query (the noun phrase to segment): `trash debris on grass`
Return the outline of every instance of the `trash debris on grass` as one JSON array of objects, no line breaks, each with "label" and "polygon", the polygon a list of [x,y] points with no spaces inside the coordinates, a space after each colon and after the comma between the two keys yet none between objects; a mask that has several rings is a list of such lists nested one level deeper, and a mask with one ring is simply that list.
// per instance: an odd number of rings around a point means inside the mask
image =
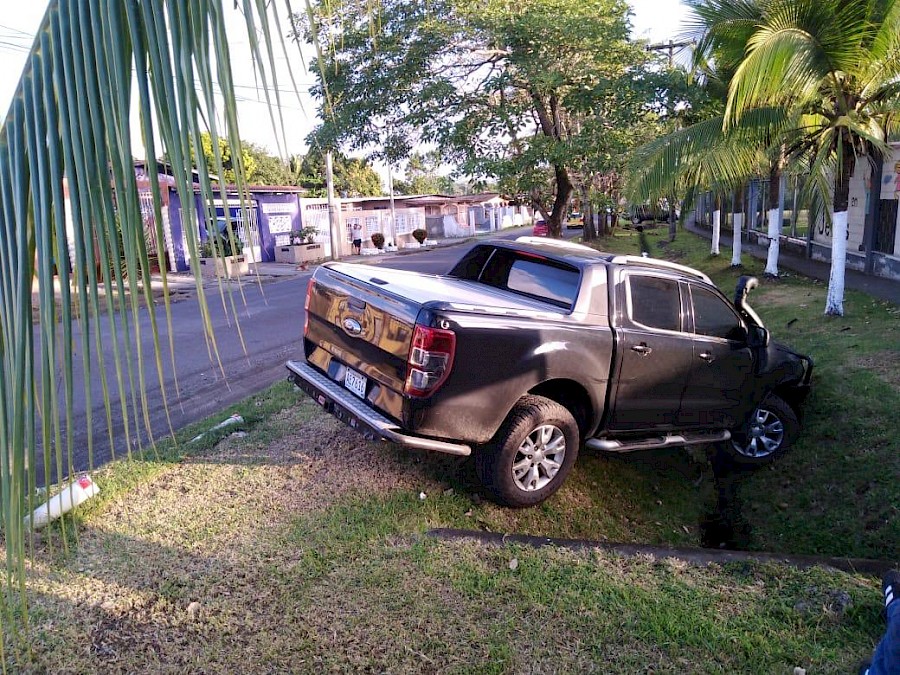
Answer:
[{"label": "trash debris on grass", "polygon": [[234,414],[218,424],[212,427],[207,431],[200,434],[192,439],[191,442],[196,442],[203,438],[207,434],[220,429],[230,426],[244,423],[244,418],[240,415]]},{"label": "trash debris on grass", "polygon": [[46,525],[99,493],[99,488],[94,484],[89,475],[83,475],[69,485],[42,505],[36,508],[31,515],[25,517],[25,526],[37,529]]}]

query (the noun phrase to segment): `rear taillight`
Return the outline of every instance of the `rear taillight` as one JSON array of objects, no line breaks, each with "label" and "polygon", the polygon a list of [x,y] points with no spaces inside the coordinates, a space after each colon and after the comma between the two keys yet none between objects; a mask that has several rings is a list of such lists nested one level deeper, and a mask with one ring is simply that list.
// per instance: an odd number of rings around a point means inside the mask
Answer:
[{"label": "rear taillight", "polygon": [[304,329],[303,333],[304,337],[308,337],[309,325],[310,325],[309,310],[311,301],[311,297],[314,286],[314,282],[312,278],[310,278],[307,288],[304,306],[305,311],[304,324]]},{"label": "rear taillight", "polygon": [[445,382],[452,368],[456,344],[456,337],[454,331],[416,325],[408,358],[408,373],[404,389],[405,394],[412,396],[422,397],[431,395]]}]

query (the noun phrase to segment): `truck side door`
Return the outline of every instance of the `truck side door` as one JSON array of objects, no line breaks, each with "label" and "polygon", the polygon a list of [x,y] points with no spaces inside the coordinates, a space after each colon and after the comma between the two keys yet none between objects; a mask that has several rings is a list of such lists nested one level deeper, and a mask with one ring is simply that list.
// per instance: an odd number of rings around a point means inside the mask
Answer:
[{"label": "truck side door", "polygon": [[739,426],[753,406],[755,394],[752,352],[748,345],[746,327],[729,302],[718,291],[693,283],[685,284],[691,307],[690,317],[693,336],[693,359],[687,384],[682,400],[679,426],[687,427],[727,429]]},{"label": "truck side door", "polygon": [[639,431],[672,429],[676,426],[682,395],[693,360],[692,337],[686,330],[686,319],[682,299],[683,290],[676,277],[627,270],[617,286],[617,351],[619,363],[618,374],[610,399],[613,403],[608,425],[610,431]]}]

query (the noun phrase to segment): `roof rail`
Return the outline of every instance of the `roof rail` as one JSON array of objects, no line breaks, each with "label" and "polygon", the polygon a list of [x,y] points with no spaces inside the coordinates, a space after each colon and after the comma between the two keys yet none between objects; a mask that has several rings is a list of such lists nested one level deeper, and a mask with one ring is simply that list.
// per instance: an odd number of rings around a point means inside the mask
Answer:
[{"label": "roof rail", "polygon": [[520,236],[515,239],[515,242],[536,245],[544,245],[576,251],[590,251],[595,253],[598,251],[588,246],[565,240],[531,236]]},{"label": "roof rail", "polygon": [[641,256],[625,255],[617,255],[610,258],[609,262],[615,264],[638,265],[668,269],[682,273],[699,279],[713,286],[712,280],[705,274],[695,269],[682,265],[668,261]]}]

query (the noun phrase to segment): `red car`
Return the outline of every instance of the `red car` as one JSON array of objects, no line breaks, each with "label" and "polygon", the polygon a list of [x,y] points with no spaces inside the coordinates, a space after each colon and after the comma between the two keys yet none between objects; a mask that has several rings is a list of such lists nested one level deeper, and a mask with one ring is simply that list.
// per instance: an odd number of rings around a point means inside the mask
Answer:
[{"label": "red car", "polygon": [[534,221],[533,232],[533,236],[546,237],[549,233],[547,222],[542,218]]}]

